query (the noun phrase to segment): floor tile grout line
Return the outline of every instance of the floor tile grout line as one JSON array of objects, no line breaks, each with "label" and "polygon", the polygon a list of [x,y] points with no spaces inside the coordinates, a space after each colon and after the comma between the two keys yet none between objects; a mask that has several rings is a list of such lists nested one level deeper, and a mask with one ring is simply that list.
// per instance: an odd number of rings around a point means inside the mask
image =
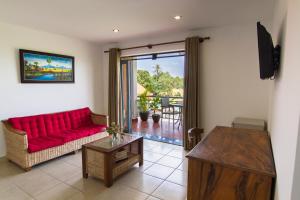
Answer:
[{"label": "floor tile grout line", "polygon": [[[166,181],[166,177],[165,179],[160,179],[163,180],[153,191],[150,195],[152,195],[162,184]],[[157,178],[158,177],[152,176],[153,177]],[[159,197],[153,196],[157,198]],[[172,174],[174,171],[171,173]],[[150,174],[149,176],[151,176]],[[143,171],[143,173],[144,173],[144,172]],[[147,175],[148,175],[148,174],[147,173]]]},{"label": "floor tile grout line", "polygon": [[[157,178],[162,180],[166,180],[164,178],[153,176],[155,175],[148,174],[143,171],[142,173],[152,177]],[[171,173],[172,174],[174,171]]]},{"label": "floor tile grout line", "polygon": [[[127,187],[131,189],[133,189],[137,191],[145,194],[149,196],[150,195],[157,189],[157,187],[154,189],[152,193],[148,193],[140,190],[137,188],[130,186],[120,183],[118,184],[122,184],[120,185]],[[162,184],[164,181],[164,180],[159,178],[158,179],[162,180]],[[151,175],[146,174],[144,174],[149,176]],[[160,182],[159,187],[161,184]],[[156,178],[158,177],[153,177],[155,178]],[[151,176],[152,177],[154,176]]]},{"label": "floor tile grout line", "polygon": [[[53,178],[57,180],[59,183],[56,184],[52,187],[47,190],[50,190],[54,188],[54,187],[62,183],[75,189],[81,192],[81,191],[74,187],[72,187],[72,186],[57,178],[50,174],[45,171],[39,169],[40,171]],[[70,178],[73,177],[72,175]],[[75,177],[75,174],[74,175]]]},{"label": "floor tile grout line", "polygon": [[[157,162],[161,159],[157,160],[156,162],[151,162],[154,164],[162,165],[162,166],[171,168],[175,169],[179,169],[177,168],[182,164],[183,160],[177,167],[174,167],[168,166]],[[149,160],[148,162],[150,162]],[[146,161],[147,161],[147,160],[146,159]]]},{"label": "floor tile grout line", "polygon": [[14,183],[12,183],[13,185],[26,194],[30,197],[34,199],[35,199],[35,197],[26,191],[24,190],[19,186]]},{"label": "floor tile grout line", "polygon": [[[160,178],[160,179],[164,180],[165,182],[166,180],[176,169],[177,168],[168,167],[171,168],[172,168],[173,171],[164,179]],[[157,178],[158,178],[160,177],[158,177],[151,175],[150,175],[146,173],[144,173],[144,170],[143,172],[144,174]],[[157,163],[153,163],[155,164],[162,165],[158,163]],[[169,166],[161,165],[167,167]]]},{"label": "floor tile grout line", "polygon": [[[35,170],[45,174],[51,177],[52,178],[56,179],[58,182],[59,183],[56,183],[52,186],[47,189],[48,190],[43,190],[39,192],[36,194],[34,195],[37,196],[46,191],[53,189],[53,188],[61,183],[61,181],[54,177],[49,174],[48,174],[45,172],[39,169],[33,169]],[[19,186],[13,182],[14,185],[21,190],[27,194],[31,195],[29,196],[31,197],[35,199],[37,199],[31,194],[30,194],[24,190]],[[28,172],[23,172],[26,173]]]},{"label": "floor tile grout line", "polygon": [[[162,184],[167,181],[168,182],[184,187],[185,187],[187,186],[183,185],[167,180],[176,170],[179,170],[178,167],[185,161],[183,160],[177,168],[175,168],[171,167],[158,163],[157,162],[157,161],[153,163],[156,164],[171,168],[174,170],[164,179],[163,180],[162,178],[163,182],[157,187],[156,188],[151,194]],[[143,173],[149,176],[153,176],[151,177],[162,179],[161,178],[151,175],[148,174],[143,172]],[[179,171],[182,171],[182,173],[186,173],[182,170]],[[159,158],[158,162],[160,160]]]},{"label": "floor tile grout line", "polygon": [[[151,151],[145,150],[146,151],[152,153],[163,155],[165,156],[166,155],[174,158],[183,159],[185,158],[185,156],[181,157],[178,157],[167,154],[163,154]],[[170,152],[169,151],[169,153],[170,153]]]}]

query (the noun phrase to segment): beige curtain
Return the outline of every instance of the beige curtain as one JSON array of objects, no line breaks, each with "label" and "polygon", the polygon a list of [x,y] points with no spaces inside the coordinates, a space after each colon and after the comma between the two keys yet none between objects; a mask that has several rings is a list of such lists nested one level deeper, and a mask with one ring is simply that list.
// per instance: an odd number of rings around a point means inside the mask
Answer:
[{"label": "beige curtain", "polygon": [[184,145],[185,149],[190,149],[188,138],[188,129],[195,127],[202,128],[200,121],[201,121],[200,114],[201,113],[200,106],[201,97],[200,88],[200,48],[200,37],[190,37],[185,40],[185,71],[184,69],[185,74],[184,83],[184,106],[183,111],[184,115],[183,119],[184,141]]},{"label": "beige curtain", "polygon": [[119,99],[120,87],[119,79],[120,63],[120,50],[116,48],[114,48],[109,50],[109,75],[108,102],[108,112],[110,120],[110,123],[114,122],[118,124],[119,124],[119,111],[120,103]]}]

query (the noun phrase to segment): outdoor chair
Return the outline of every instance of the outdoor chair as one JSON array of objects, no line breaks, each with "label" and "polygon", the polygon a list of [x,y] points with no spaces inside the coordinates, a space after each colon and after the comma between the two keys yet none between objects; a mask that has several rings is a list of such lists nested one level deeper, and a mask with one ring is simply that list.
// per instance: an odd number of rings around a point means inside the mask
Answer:
[{"label": "outdoor chair", "polygon": [[[175,125],[175,115],[179,115],[182,114],[178,111],[176,111],[174,105],[170,104],[170,102],[169,97],[162,97],[161,100],[161,115],[162,119],[164,118],[166,118],[163,116],[168,116],[169,123],[170,123],[171,115],[173,120],[172,122],[173,124],[173,129]],[[162,121],[161,119],[161,124],[162,122]]]}]

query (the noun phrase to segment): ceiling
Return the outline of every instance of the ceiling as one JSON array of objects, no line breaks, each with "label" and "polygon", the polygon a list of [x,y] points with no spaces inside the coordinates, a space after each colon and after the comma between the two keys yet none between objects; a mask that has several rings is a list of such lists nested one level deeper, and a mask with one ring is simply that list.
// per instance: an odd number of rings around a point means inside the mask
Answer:
[{"label": "ceiling", "polygon": [[[203,28],[242,23],[251,22],[255,20],[270,19],[272,15],[273,5],[273,0],[0,0],[0,21],[6,23],[11,23],[41,30],[79,38],[93,42],[104,43],[117,42],[139,37],[152,37],[161,34],[179,32]],[[176,21],[172,18],[176,15],[183,15],[182,20]],[[120,29],[120,33],[112,33],[114,28]]]}]

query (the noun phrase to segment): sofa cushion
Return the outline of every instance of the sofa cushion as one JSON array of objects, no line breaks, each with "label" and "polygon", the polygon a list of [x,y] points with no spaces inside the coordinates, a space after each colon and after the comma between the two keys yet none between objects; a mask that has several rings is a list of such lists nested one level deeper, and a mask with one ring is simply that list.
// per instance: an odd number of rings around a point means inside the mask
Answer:
[{"label": "sofa cushion", "polygon": [[45,136],[47,137],[43,137],[33,138],[28,140],[28,152],[31,153],[39,151],[64,144],[64,141],[62,139],[53,137]]},{"label": "sofa cushion", "polygon": [[74,130],[70,130],[62,131],[52,135],[50,136],[55,137],[61,139],[65,142],[68,142],[85,137],[101,132],[104,132],[106,128],[106,126],[104,125],[94,125],[95,124],[86,127],[82,127]]},{"label": "sofa cushion", "polygon": [[38,115],[34,116],[22,117],[10,118],[9,121],[13,128],[24,131],[28,134],[27,135],[28,139],[42,137],[47,136],[44,120],[44,116],[42,115]]},{"label": "sofa cushion", "polygon": [[62,132],[54,134],[55,135],[51,135],[51,137],[58,138],[62,140],[63,140],[64,144],[65,143],[81,138],[82,137],[78,134],[74,132],[70,131],[62,131]]},{"label": "sofa cushion", "polygon": [[70,111],[69,112],[71,123],[72,129],[76,129],[81,127],[88,126],[93,124],[91,117],[91,112],[89,108],[87,107],[85,108],[80,109],[76,110]]},{"label": "sofa cushion", "polygon": [[97,125],[93,124],[88,126],[78,128],[76,129],[71,130],[71,131],[81,135],[84,136],[89,136],[100,132],[104,132],[106,130],[106,126],[104,125]]},{"label": "sofa cushion", "polygon": [[60,113],[48,114],[44,116],[45,125],[46,129],[47,135],[52,135],[61,131],[69,130],[73,127],[71,127],[71,123],[69,115],[69,112],[62,112]]}]

